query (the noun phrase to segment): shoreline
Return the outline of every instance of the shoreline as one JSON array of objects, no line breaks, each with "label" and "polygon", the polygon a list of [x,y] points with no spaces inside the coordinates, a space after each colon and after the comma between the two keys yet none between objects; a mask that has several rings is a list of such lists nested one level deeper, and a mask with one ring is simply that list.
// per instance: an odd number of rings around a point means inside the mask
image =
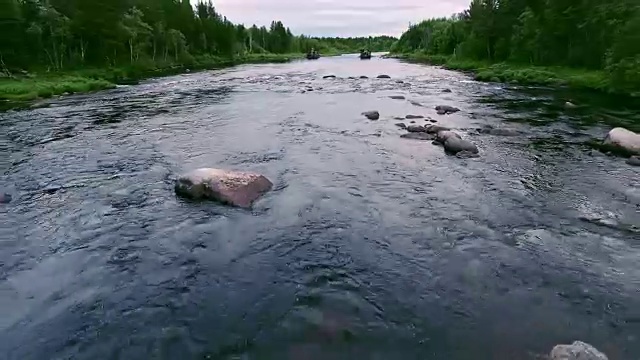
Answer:
[{"label": "shoreline", "polygon": [[427,55],[415,53],[407,54],[390,54],[391,57],[409,62],[441,66],[449,70],[460,71],[472,74],[475,80],[485,82],[499,82],[513,84],[564,87],[572,89],[597,91],[603,93],[627,96],[635,98],[640,97],[640,93],[616,92],[612,90],[606,72],[601,70],[580,69],[565,67],[539,66],[508,63],[494,63],[472,60],[466,60],[454,59],[453,56]]},{"label": "shoreline", "polygon": [[[221,69],[246,64],[283,63],[305,58],[305,54],[253,54],[248,56],[233,58],[201,57],[195,58],[191,63],[168,63],[136,64],[129,66],[106,68],[91,68],[50,73],[26,73],[13,78],[0,78],[0,111],[28,107],[37,101],[51,98],[56,96],[87,93],[115,88],[119,85],[134,85],[145,79],[158,78],[196,71],[203,71]],[[332,56],[335,54],[328,54],[324,56]]]}]

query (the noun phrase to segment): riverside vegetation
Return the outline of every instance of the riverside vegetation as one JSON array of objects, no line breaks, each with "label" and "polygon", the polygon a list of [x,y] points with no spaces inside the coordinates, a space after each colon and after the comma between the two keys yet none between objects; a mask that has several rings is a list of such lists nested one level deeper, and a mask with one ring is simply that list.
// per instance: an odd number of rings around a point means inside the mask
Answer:
[{"label": "riverside vegetation", "polygon": [[315,38],[302,35],[297,37],[279,21],[273,21],[269,28],[264,27],[236,25],[217,12],[211,1],[198,3],[194,8],[188,0],[2,0],[0,4],[0,101],[24,101],[66,93],[83,92],[113,87],[117,84],[133,83],[142,78],[199,69],[217,68],[242,63],[279,62],[299,57],[313,47],[325,55],[359,51],[364,46],[378,52],[388,50],[397,39],[386,36],[371,38]]},{"label": "riverside vegetation", "polygon": [[614,0],[606,2],[587,0],[473,0],[467,10],[450,18],[432,19],[411,26],[393,47],[392,54],[411,60],[442,65],[450,69],[474,71],[478,80],[515,82],[546,85],[560,85],[640,96],[640,7],[636,0]]}]

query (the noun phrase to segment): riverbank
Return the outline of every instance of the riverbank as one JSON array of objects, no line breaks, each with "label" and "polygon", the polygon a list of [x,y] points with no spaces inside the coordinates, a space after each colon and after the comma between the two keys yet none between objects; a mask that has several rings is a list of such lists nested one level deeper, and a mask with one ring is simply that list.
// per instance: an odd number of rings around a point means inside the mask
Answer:
[{"label": "riverbank", "polygon": [[43,72],[32,72],[17,75],[13,78],[0,78],[0,109],[18,107],[39,99],[44,99],[63,94],[83,93],[114,88],[118,85],[127,84],[134,84],[144,79],[178,74],[192,71],[218,69],[243,64],[268,63],[281,63],[304,58],[305,54],[252,54],[243,57],[225,58],[207,56],[203,57],[197,57],[187,63],[140,63],[132,66],[108,68],[93,68],[51,73]]},{"label": "riverbank", "polygon": [[[514,83],[529,85],[564,86],[579,89],[585,89],[606,92],[612,92],[608,75],[605,71],[590,70],[561,67],[552,67],[532,66],[509,63],[490,63],[481,61],[456,59],[449,56],[435,56],[416,53],[409,54],[391,54],[392,57],[418,63],[423,63],[442,66],[447,69],[472,72],[477,81]],[[640,96],[640,93],[627,93],[623,95]]]}]

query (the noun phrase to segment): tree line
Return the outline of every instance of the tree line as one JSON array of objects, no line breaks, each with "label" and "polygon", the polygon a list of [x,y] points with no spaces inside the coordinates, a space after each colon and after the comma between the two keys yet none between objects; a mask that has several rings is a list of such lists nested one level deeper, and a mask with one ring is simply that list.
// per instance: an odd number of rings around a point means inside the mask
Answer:
[{"label": "tree line", "polygon": [[611,86],[617,89],[630,91],[640,89],[640,6],[637,0],[473,0],[468,9],[449,18],[431,19],[411,26],[393,47],[394,52],[410,52],[419,51],[427,54],[454,56],[460,59],[470,59],[494,62],[514,62],[548,66],[564,66],[607,71],[610,77]]},{"label": "tree line", "polygon": [[248,27],[234,24],[217,12],[212,2],[199,2],[195,7],[185,0],[0,0],[0,70],[42,67],[52,71],[89,66],[114,66],[130,64],[169,62],[174,63],[189,63],[199,56],[232,57],[258,53],[270,53],[277,54],[306,52],[313,48],[323,52],[334,52],[357,51],[365,47],[380,51],[389,49],[396,39],[388,37],[366,38],[316,38],[305,36],[296,36],[280,21],[273,21],[269,27]]}]

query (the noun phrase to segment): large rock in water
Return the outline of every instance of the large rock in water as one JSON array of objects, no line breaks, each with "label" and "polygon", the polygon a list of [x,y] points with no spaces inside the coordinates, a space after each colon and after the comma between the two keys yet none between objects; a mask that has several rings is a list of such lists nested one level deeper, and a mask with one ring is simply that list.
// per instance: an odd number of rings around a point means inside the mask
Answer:
[{"label": "large rock in water", "polygon": [[225,204],[246,208],[251,207],[252,203],[261,196],[272,188],[273,184],[264,176],[256,173],[246,172],[240,172],[228,170],[208,168],[201,168],[180,176],[176,182],[175,186],[175,190],[178,195],[197,200],[213,200]]},{"label": "large rock in water", "polygon": [[607,356],[589,344],[580,341],[576,341],[570,345],[556,345],[552,350],[550,354],[550,360],[608,360]]},{"label": "large rock in water", "polygon": [[451,137],[455,137],[461,139],[460,135],[452,131],[446,130],[438,131],[435,141],[443,145],[446,141],[448,139]]},{"label": "large rock in water", "polygon": [[636,154],[640,154],[640,135],[633,132],[624,128],[619,127],[611,130],[608,134],[604,140],[605,145],[613,146],[621,148],[628,152]]}]

